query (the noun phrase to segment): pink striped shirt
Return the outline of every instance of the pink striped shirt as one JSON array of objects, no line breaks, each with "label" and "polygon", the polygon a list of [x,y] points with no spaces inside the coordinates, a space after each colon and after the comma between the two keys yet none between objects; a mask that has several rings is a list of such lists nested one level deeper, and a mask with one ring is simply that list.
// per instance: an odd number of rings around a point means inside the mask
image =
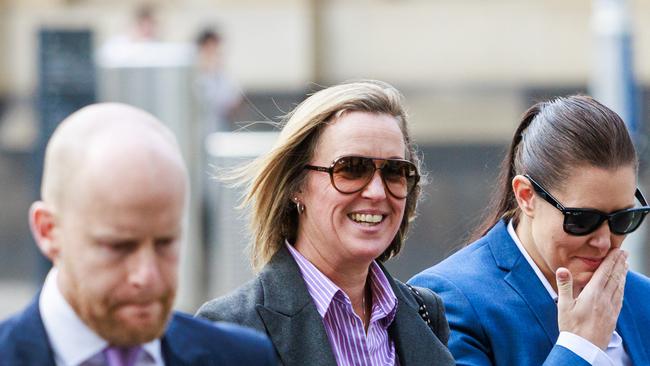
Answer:
[{"label": "pink striped shirt", "polygon": [[335,357],[338,365],[362,365],[366,366],[385,365],[399,365],[393,341],[388,334],[388,328],[394,319],[397,308],[397,299],[385,275],[374,260],[370,267],[370,274],[372,297],[372,308],[367,335],[364,329],[363,321],[354,313],[350,299],[344,292],[295,249],[290,244],[286,245],[298,265],[309,292],[321,317]]}]

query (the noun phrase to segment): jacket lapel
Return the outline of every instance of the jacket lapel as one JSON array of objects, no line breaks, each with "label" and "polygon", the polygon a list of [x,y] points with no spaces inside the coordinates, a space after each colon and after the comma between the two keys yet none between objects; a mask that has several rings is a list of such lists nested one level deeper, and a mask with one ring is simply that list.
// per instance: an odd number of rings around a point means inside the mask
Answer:
[{"label": "jacket lapel", "polygon": [[617,331],[623,340],[625,349],[632,360],[634,365],[646,365],[650,364],[650,360],[647,351],[644,347],[634,313],[629,302],[623,301],[623,305],[617,322]]},{"label": "jacket lapel", "polygon": [[523,256],[510,236],[505,223],[501,221],[486,235],[493,256],[498,267],[507,272],[504,279],[519,295],[527,305],[547,336],[550,348],[555,342],[559,334],[557,322],[557,306],[544,286],[540,281],[532,268]]},{"label": "jacket lapel", "polygon": [[[433,365],[444,362],[451,359],[446,347],[441,343],[421,317],[418,312],[418,305],[414,298],[408,293],[404,293],[409,290],[404,286],[399,286],[381,264],[380,264],[398,300],[397,305],[397,309],[395,317],[388,329],[389,335],[394,342],[396,350],[401,366]],[[438,343],[435,347],[431,345]]]},{"label": "jacket lapel", "polygon": [[264,291],[264,304],[257,306],[257,311],[265,325],[268,334],[278,352],[281,362],[286,365],[336,366],[336,364],[322,320],[312,301],[298,267],[293,258],[286,248],[282,246],[260,273],[259,277]]}]

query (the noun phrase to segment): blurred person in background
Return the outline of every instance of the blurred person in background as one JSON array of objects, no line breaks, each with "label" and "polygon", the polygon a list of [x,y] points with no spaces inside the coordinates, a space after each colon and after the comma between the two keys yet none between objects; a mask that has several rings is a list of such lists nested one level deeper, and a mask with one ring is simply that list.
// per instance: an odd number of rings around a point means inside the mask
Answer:
[{"label": "blurred person in background", "polygon": [[[460,365],[650,365],[650,309],[647,305],[650,283],[647,277],[628,270],[627,253],[620,248],[626,235],[637,229],[650,209],[637,186],[637,157],[625,124],[617,114],[590,97],[570,96],[536,104],[524,114],[504,161],[488,218],[478,231],[479,239],[447,259],[415,276],[410,283],[430,288],[443,296],[451,329],[449,348]],[[636,200],[643,206],[635,208]]]},{"label": "blurred person in background", "polygon": [[154,41],[159,39],[158,26],[155,14],[155,9],[152,5],[144,4],[137,9],[135,14],[134,25],[129,35],[131,41],[137,42],[140,41]]},{"label": "blurred person in background", "polygon": [[[454,365],[447,347],[448,327],[440,298],[427,289],[417,293],[392,277],[381,264],[401,251],[415,210],[420,191],[419,160],[408,132],[407,119],[401,94],[390,85],[377,81],[359,81],[330,87],[311,95],[290,114],[272,151],[239,170],[232,178],[249,187],[243,203],[252,209],[251,224],[254,240],[252,247],[252,265],[261,270],[255,278],[229,295],[204,304],[196,315],[212,320],[224,320],[249,326],[268,333],[283,365]],[[420,314],[418,308],[428,309]]]},{"label": "blurred person in background", "polygon": [[0,365],[219,365],[248,364],[273,365],[275,356],[269,341],[262,334],[233,325],[215,325],[172,311],[177,285],[177,273],[184,212],[187,203],[188,175],[179,149],[173,134],[149,113],[123,104],[99,104],[84,108],[70,116],[58,126],[47,147],[41,192],[42,200],[34,203],[30,211],[30,225],[39,249],[55,264],[36,299],[21,313],[0,324]]},{"label": "blurred person in background", "polygon": [[138,7],[135,11],[131,25],[127,28],[125,32],[113,35],[106,40],[97,51],[97,58],[101,63],[108,64],[120,64],[131,63],[136,64],[140,60],[152,60],[156,58],[152,53],[156,50],[148,47],[161,41],[159,34],[159,26],[156,17],[156,10],[153,5],[143,4]]},{"label": "blurred person in background", "polygon": [[242,94],[240,87],[235,82],[224,70],[224,61],[221,35],[212,29],[206,29],[200,33],[197,39],[197,60],[196,91],[201,114],[202,126],[201,130],[203,139],[209,134],[215,132],[232,131],[233,115],[241,102]]}]

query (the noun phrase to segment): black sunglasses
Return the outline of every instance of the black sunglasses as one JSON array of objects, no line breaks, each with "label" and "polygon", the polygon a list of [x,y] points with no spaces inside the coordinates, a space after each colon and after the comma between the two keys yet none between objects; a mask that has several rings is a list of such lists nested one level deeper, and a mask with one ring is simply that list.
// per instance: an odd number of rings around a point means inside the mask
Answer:
[{"label": "black sunglasses", "polygon": [[336,159],[329,167],[325,167],[310,165],[305,165],[305,169],[328,173],[332,184],[335,189],[341,193],[346,194],[350,194],[358,192],[364,189],[371,181],[376,170],[380,170],[380,175],[384,185],[389,193],[394,197],[400,199],[406,198],[412,191],[418,182],[420,178],[415,165],[409,161],[401,159],[387,159],[359,156],[344,156]]},{"label": "black sunglasses", "polygon": [[650,209],[644,197],[638,188],[635,192],[635,196],[639,201],[643,207],[625,209],[613,212],[608,214],[594,209],[572,208],[566,208],[555,198],[530,176],[526,174],[525,176],[531,183],[536,193],[563,213],[564,217],[563,228],[566,233],[578,236],[590,234],[597,229],[606,219],[611,232],[618,235],[623,235],[631,233],[637,229]]}]

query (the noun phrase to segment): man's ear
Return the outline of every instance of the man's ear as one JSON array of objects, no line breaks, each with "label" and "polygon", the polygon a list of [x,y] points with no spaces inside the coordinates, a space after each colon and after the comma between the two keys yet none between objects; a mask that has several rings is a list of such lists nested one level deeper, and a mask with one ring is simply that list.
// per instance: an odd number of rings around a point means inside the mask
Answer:
[{"label": "man's ear", "polygon": [[522,175],[516,175],[512,181],[512,187],[515,198],[520,209],[522,213],[529,217],[534,217],[535,205],[535,193],[531,183],[527,178]]},{"label": "man's ear", "polygon": [[55,264],[58,257],[60,249],[56,240],[54,240],[54,233],[56,224],[54,214],[50,208],[42,201],[36,201],[31,205],[29,213],[29,221],[32,234],[41,252],[51,261]]}]

